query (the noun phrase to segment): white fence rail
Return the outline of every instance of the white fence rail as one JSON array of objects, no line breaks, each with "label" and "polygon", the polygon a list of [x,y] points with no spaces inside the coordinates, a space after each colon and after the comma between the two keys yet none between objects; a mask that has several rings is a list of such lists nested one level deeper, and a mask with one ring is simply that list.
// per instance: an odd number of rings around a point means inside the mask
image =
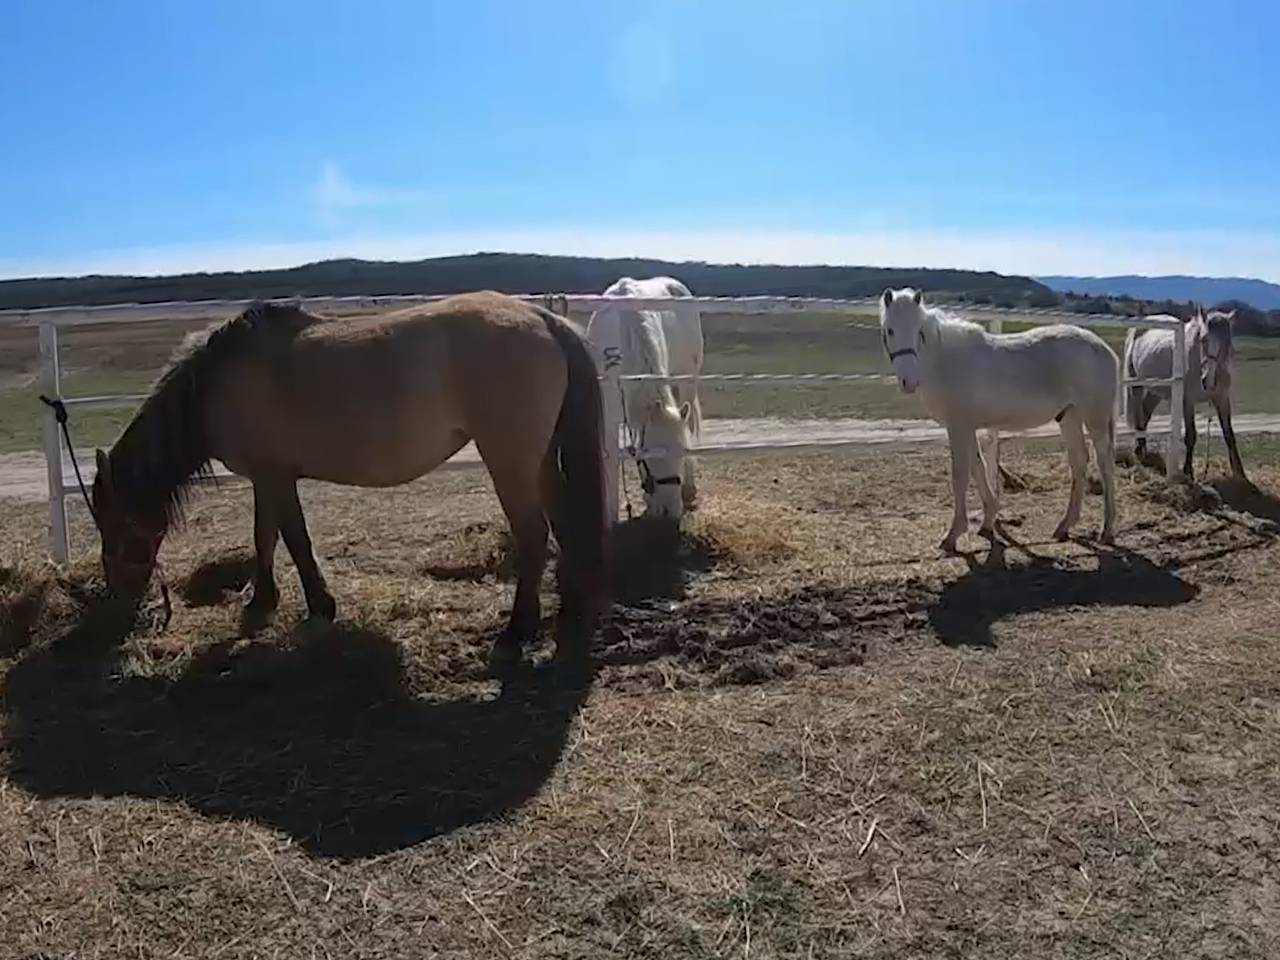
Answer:
[{"label": "white fence rail", "polygon": [[[38,327],[42,393],[51,399],[60,399],[70,409],[114,407],[139,403],[146,395],[130,394],[77,397],[62,397],[58,330],[65,327],[157,321],[227,318],[250,304],[251,300],[207,301],[60,307],[0,311],[0,326]],[[1053,310],[965,306],[955,311],[987,325],[993,333],[1001,332],[1004,319],[1033,322],[1067,322],[1086,327],[1172,329],[1175,339],[1172,376],[1167,379],[1121,379],[1120,404],[1124,403],[1130,385],[1170,387],[1169,439],[1166,448],[1166,470],[1171,477],[1180,469],[1182,456],[1182,410],[1185,345],[1182,323],[1165,319],[1074,314]],[[754,297],[699,297],[675,299],[627,298],[560,294],[521,296],[563,312],[596,310],[624,304],[629,309],[669,309],[697,307],[701,312],[744,316],[811,313],[861,315],[877,305],[876,298],[853,299]],[[53,409],[43,412],[42,437],[48,476],[50,521],[50,553],[57,562],[66,562],[70,552],[65,505],[68,494],[75,491],[75,481],[64,476],[62,439]],[[445,296],[399,296],[291,298],[321,312],[359,314],[443,300]],[[696,377],[667,377],[672,381],[696,379],[700,382],[894,382],[892,375],[856,372],[834,374],[709,374]],[[622,431],[620,381],[658,378],[620,375],[618,364],[608,364],[603,372],[607,437],[619,437]],[[613,520],[619,516],[618,492],[623,458],[645,453],[610,444],[606,452],[608,511]]]}]

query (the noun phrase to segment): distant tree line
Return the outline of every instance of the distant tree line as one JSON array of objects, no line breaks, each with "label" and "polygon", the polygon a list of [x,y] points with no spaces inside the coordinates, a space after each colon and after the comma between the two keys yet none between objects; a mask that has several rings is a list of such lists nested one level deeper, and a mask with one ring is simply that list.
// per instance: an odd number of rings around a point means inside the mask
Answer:
[{"label": "distant tree line", "polygon": [[[483,253],[406,262],[330,260],[287,269],[152,276],[91,276],[0,281],[0,309],[99,304],[320,296],[433,295],[488,289],[511,293],[600,293],[621,276],[675,275],[698,295],[857,298],[878,295],[884,288],[911,286],[927,291],[934,300],[1014,309],[1060,307],[1072,312],[1124,315],[1167,313],[1188,318],[1193,305],[1171,301],[1143,301],[1137,298],[1057,293],[1028,277],[962,270],[889,268],[857,266],[796,266],[719,264],[626,258],[608,259],[497,253]],[[1263,312],[1236,300],[1215,306],[1237,310],[1237,329],[1244,334],[1280,336],[1280,311]]]},{"label": "distant tree line", "polygon": [[885,287],[914,286],[941,297],[1023,306],[1057,303],[1056,295],[1031,278],[958,270],[899,269],[850,266],[727,265],[635,259],[606,259],[507,254],[480,254],[405,262],[333,260],[280,270],[188,274],[162,277],[94,276],[0,281],[0,309],[181,300],[268,298],[338,295],[446,294],[488,288],[508,293],[600,293],[620,277],[669,274],[682,280],[699,296],[791,296],[853,298],[878,295]]},{"label": "distant tree line", "polygon": [[1061,306],[1069,312],[1105,314],[1124,316],[1166,314],[1189,320],[1198,306],[1228,312],[1235,309],[1234,331],[1243,335],[1264,336],[1280,336],[1280,310],[1264,311],[1238,300],[1229,300],[1214,304],[1204,304],[1167,300],[1143,300],[1133,297],[1107,297],[1066,293],[1061,296]]}]

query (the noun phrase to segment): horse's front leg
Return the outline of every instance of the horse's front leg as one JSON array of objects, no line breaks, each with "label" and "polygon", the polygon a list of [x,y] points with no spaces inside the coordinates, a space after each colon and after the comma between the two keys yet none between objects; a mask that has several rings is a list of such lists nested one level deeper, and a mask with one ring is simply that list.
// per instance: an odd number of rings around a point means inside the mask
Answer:
[{"label": "horse's front leg", "polygon": [[1184,436],[1185,454],[1183,472],[1188,479],[1193,478],[1193,469],[1194,449],[1197,439],[1195,406],[1187,403],[1184,407]]},{"label": "horse's front leg", "polygon": [[267,622],[276,608],[279,596],[273,573],[274,555],[279,533],[275,495],[256,480],[253,485],[254,495],[254,539],[256,559],[255,575],[251,597],[245,607],[242,628],[245,634],[254,633]]},{"label": "horse's front leg", "polygon": [[277,508],[280,531],[298,572],[306,600],[310,617],[332,622],[336,615],[336,603],[329,591],[315,559],[312,543],[307,530],[297,491],[296,480],[291,479],[279,483],[277,487]]},{"label": "horse's front leg", "polygon": [[684,505],[686,509],[691,510],[697,506],[697,491],[694,460],[693,456],[685,455],[683,462],[681,492]]},{"label": "horse's front leg", "polygon": [[1248,480],[1238,450],[1231,419],[1232,413],[1230,397],[1225,393],[1220,396],[1215,396],[1212,401],[1215,407],[1227,449],[1233,477],[1242,481]]},{"label": "horse's front leg", "polygon": [[949,553],[956,552],[958,539],[967,529],[967,489],[973,466],[976,444],[976,438],[973,428],[947,426],[949,440],[954,507],[953,520],[950,529],[940,545],[941,549]]}]

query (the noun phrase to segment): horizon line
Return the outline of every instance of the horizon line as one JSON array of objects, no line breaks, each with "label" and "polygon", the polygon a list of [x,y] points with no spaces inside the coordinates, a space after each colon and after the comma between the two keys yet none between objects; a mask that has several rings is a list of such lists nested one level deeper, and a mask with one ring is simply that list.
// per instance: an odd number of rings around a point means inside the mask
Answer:
[{"label": "horizon line", "polygon": [[647,260],[678,264],[906,270],[957,270],[1006,276],[1102,279],[1113,277],[1231,279],[1280,284],[1280,231],[1255,233],[1221,231],[1155,232],[1037,231],[1007,234],[952,230],[922,230],[834,232],[711,230],[652,232],[534,229],[443,233],[418,236],[349,236],[290,242],[192,244],[118,250],[47,260],[0,258],[0,281],[48,280],[111,276],[147,278],[297,269],[312,264],[345,260],[394,263],[483,255],[533,256],[615,260]]}]

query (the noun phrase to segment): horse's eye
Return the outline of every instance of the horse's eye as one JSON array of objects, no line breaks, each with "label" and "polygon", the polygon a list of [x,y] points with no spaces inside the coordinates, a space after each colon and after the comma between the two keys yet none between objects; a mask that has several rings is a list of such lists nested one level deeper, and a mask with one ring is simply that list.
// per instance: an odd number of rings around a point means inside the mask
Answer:
[{"label": "horse's eye", "polygon": [[925,345],[925,335],[922,329],[919,333],[919,341],[921,345]]},{"label": "horse's eye", "polygon": [[887,336],[892,337],[894,333],[893,329],[890,327],[889,329],[888,327],[886,332]]}]

